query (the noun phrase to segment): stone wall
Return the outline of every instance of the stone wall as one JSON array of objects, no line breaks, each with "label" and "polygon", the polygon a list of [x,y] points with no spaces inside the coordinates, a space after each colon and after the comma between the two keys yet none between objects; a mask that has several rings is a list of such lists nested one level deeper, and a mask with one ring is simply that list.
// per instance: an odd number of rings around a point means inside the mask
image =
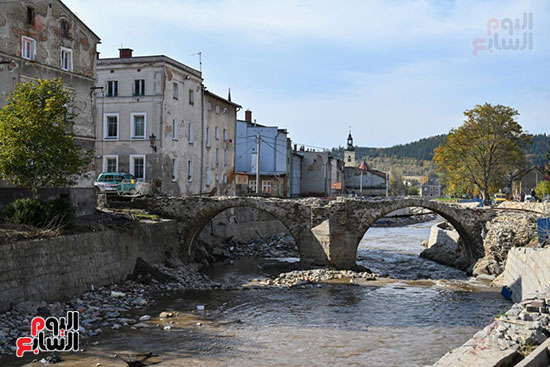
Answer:
[{"label": "stone wall", "polygon": [[[96,209],[96,201],[97,203],[95,188],[93,187],[86,188],[80,187],[74,187],[70,188],[63,188],[41,189],[38,194],[38,198],[42,200],[53,200],[59,197],[68,197],[76,210],[76,215],[79,216],[94,214]],[[32,193],[25,189],[17,187],[0,187],[0,212],[4,206],[18,199],[27,198],[32,198]]]},{"label": "stone wall", "polygon": [[27,300],[52,301],[63,299],[89,290],[92,284],[96,287],[122,281],[133,272],[137,256],[152,264],[164,262],[166,250],[175,253],[174,247],[177,243],[178,227],[175,221],[163,221],[161,222],[141,222],[135,230],[124,232],[109,230],[98,232],[90,232],[41,240],[23,241],[0,244],[0,312],[6,311],[13,305]]},{"label": "stone wall", "polygon": [[512,298],[514,302],[519,302],[523,299],[530,293],[542,290],[550,285],[550,248],[512,248],[508,254],[505,269],[500,280],[502,284],[512,288]]},{"label": "stone wall", "polygon": [[251,208],[233,208],[225,211],[217,215],[203,230],[200,235],[199,239],[210,244],[217,245],[225,240],[232,239],[242,242],[246,242],[268,237],[275,234],[285,233],[288,234],[288,229],[277,219],[268,213]]}]

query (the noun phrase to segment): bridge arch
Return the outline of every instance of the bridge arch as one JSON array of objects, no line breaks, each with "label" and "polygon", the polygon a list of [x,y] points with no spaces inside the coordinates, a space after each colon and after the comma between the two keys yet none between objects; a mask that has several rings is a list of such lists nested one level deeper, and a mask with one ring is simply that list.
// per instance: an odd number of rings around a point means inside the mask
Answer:
[{"label": "bridge arch", "polygon": [[356,221],[360,224],[357,230],[357,234],[355,252],[356,253],[360,242],[368,230],[377,220],[382,218],[394,211],[401,209],[415,207],[419,207],[430,210],[439,215],[449,222],[457,231],[464,246],[465,256],[470,260],[475,259],[483,255],[480,251],[479,244],[473,233],[468,223],[463,222],[463,212],[464,208],[456,205],[436,202],[428,199],[416,198],[398,198],[382,200],[378,203],[372,202],[368,204],[369,209],[367,213],[362,214],[361,211],[356,212],[359,217]]},{"label": "bridge arch", "polygon": [[306,213],[302,213],[304,208],[298,205],[293,205],[292,202],[284,201],[279,202],[275,199],[271,199],[238,197],[233,197],[220,200],[202,198],[188,214],[188,219],[185,226],[187,247],[187,256],[192,256],[197,241],[202,231],[214,217],[227,210],[241,207],[252,208],[269,214],[282,223],[294,239],[300,255],[302,255],[302,248],[300,240],[303,230],[302,226],[293,219],[294,215],[288,215],[292,213],[305,217]]}]

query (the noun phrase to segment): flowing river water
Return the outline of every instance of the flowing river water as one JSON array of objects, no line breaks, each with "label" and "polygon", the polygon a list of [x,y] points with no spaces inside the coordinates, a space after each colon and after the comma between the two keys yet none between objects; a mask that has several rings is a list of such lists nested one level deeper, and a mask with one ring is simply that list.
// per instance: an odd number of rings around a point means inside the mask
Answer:
[{"label": "flowing river water", "polygon": [[[92,341],[84,353],[64,355],[63,366],[126,366],[124,362],[112,358],[113,353],[125,351],[155,351],[165,360],[159,366],[420,366],[432,364],[448,351],[462,344],[500,312],[509,308],[510,304],[495,290],[478,285],[468,279],[463,272],[417,257],[423,248],[420,243],[429,236],[430,227],[435,221],[402,227],[384,228],[371,228],[361,243],[358,252],[358,262],[378,273],[402,280],[370,285],[356,285],[334,283],[288,289],[270,288],[264,289],[192,291],[159,295],[160,302],[136,315],[146,314],[155,315],[162,311],[171,310],[182,312],[173,321],[173,328],[169,331],[152,328],[135,330],[123,329],[106,332]],[[226,277],[244,280],[258,277],[258,261],[235,263],[211,274],[216,281]],[[195,311],[197,305],[205,305],[205,311]]]}]

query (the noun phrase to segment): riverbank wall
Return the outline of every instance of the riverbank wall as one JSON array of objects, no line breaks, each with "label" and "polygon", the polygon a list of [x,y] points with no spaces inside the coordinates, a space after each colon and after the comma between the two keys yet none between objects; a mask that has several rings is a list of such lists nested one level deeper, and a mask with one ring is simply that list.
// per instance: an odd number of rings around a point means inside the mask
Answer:
[{"label": "riverbank wall", "polygon": [[151,265],[164,262],[167,253],[177,253],[178,226],[174,220],[164,220],[159,222],[141,221],[133,230],[107,230],[96,232],[88,232],[46,239],[13,242],[0,244],[0,312],[8,310],[15,304],[28,300],[47,301],[57,301],[90,290],[92,286],[97,287],[123,281],[133,272],[137,258],[140,257]]},{"label": "riverbank wall", "polygon": [[504,272],[495,280],[494,285],[499,286],[503,285],[509,287],[512,291],[512,301],[519,302],[526,298],[530,294],[541,291],[550,286],[550,248],[514,248],[509,251]]}]

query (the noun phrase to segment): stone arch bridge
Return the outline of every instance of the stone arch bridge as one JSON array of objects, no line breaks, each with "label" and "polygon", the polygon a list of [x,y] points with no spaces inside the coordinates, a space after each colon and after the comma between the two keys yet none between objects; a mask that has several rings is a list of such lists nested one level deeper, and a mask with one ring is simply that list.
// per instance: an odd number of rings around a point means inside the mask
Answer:
[{"label": "stone arch bridge", "polygon": [[494,210],[479,208],[469,208],[455,204],[450,204],[434,201],[424,198],[415,198],[405,197],[363,200],[359,199],[342,199],[330,200],[314,198],[286,199],[250,197],[150,197],[144,199],[140,206],[160,215],[176,219],[181,223],[182,239],[189,255],[193,254],[196,240],[203,229],[216,215],[231,208],[242,207],[254,208],[268,213],[283,223],[297,243],[301,261],[304,265],[314,265],[333,266],[339,268],[351,268],[355,266],[358,245],[365,233],[375,221],[396,210],[411,207],[420,207],[428,209],[438,214],[450,222],[459,233],[463,244],[463,257],[466,263],[472,263],[484,255],[483,244],[484,225],[496,215]]}]

